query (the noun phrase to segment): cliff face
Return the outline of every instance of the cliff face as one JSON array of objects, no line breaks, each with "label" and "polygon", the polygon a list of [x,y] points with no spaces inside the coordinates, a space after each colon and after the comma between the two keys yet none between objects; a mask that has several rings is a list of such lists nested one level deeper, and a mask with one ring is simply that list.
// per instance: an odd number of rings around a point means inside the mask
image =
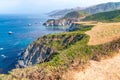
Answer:
[{"label": "cliff face", "polygon": [[59,19],[49,19],[42,25],[49,26],[67,26],[68,25],[69,26],[75,22],[81,21],[84,17],[88,15],[89,14],[83,11],[73,11],[67,14],[63,17]]},{"label": "cliff face", "polygon": [[67,26],[68,24],[68,26],[72,24],[74,22],[80,21],[77,19],[79,18],[73,18],[69,19],[57,19],[59,20],[54,19],[50,19],[46,21],[43,25],[48,26]]},{"label": "cliff face", "polygon": [[49,59],[50,55],[55,52],[54,51],[52,48],[51,48],[47,46],[46,46],[41,42],[39,43],[34,43],[28,46],[28,47],[22,55],[19,61],[18,62],[19,67],[24,67],[32,65],[43,62]]},{"label": "cliff face", "polygon": [[40,38],[27,47],[27,49],[23,52],[19,58],[18,63],[16,66],[17,67],[24,67],[40,63],[50,60],[55,53],[59,53],[59,51],[66,48],[77,41],[83,38],[84,34],[73,33],[72,35],[70,34],[66,34],[67,33],[63,34],[59,34],[51,35],[44,36]]}]

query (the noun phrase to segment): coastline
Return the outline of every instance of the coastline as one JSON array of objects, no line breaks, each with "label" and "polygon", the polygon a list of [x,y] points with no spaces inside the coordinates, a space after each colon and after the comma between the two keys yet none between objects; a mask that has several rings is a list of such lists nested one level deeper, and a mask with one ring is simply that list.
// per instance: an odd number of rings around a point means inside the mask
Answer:
[{"label": "coastline", "polygon": [[[26,47],[34,41],[41,36],[49,34],[57,33],[65,31],[64,30],[64,28],[60,29],[58,28],[60,27],[53,28],[55,27],[51,28],[47,28],[41,24],[49,18],[46,16],[45,17],[41,15],[38,16],[34,15],[0,15],[1,19],[0,20],[0,27],[1,25],[0,34],[1,39],[0,42],[0,73],[9,73],[10,69],[11,71],[10,66],[12,66],[11,68],[13,68],[13,63],[15,64],[16,58],[18,58],[18,57],[21,53],[22,52],[26,49]],[[7,33],[10,31],[11,31],[15,34],[10,35]],[[30,26],[27,24],[31,24]]]},{"label": "coastline", "polygon": [[[44,42],[44,45],[49,48],[54,50],[52,53],[48,53],[53,55],[47,59],[49,60],[45,60],[45,62],[32,66],[27,67],[22,69],[15,69],[11,71],[11,74],[9,74],[10,79],[31,79],[29,78],[32,77],[37,80],[38,79],[61,79],[63,75],[61,75],[67,71],[65,70],[67,70],[72,67],[76,67],[77,65],[81,65],[81,66],[87,63],[91,60],[100,61],[102,57],[103,58],[104,58],[115,55],[114,54],[114,52],[117,52],[120,47],[115,45],[120,45],[119,43],[120,39],[114,40],[105,44],[97,45],[93,46],[87,45],[87,44],[89,40],[89,36],[84,33],[87,31],[92,29],[90,28],[94,27],[90,25],[77,25],[76,27],[80,29],[80,30],[62,33],[58,34],[54,34],[43,36],[43,37],[38,39],[38,41],[34,41],[36,42],[32,45],[31,46],[33,47],[28,47],[28,50],[32,50],[33,51],[38,49],[39,50],[37,47],[38,44],[42,42],[40,41]],[[8,75],[3,75],[1,78],[5,79],[7,76]],[[62,42],[66,43],[66,44],[62,45],[58,45]],[[44,48],[43,51],[46,51],[44,47],[43,47],[40,49]],[[23,57],[25,58],[25,56],[28,57],[25,54]],[[37,77],[35,77],[35,74],[37,74]],[[27,51],[24,53],[26,54],[26,52],[30,52],[28,51]],[[21,74],[25,74],[21,76],[20,76]],[[33,54],[35,53],[31,53],[29,54]],[[114,45],[114,47],[110,47],[113,46]],[[32,74],[34,76],[31,76]],[[66,42],[71,42],[69,43]],[[30,63],[32,60],[31,58],[31,60]],[[15,74],[18,73],[20,74]],[[10,76],[13,75],[15,76]],[[74,35],[74,39],[73,37]],[[79,39],[78,37],[79,35]],[[50,46],[51,44],[51,48]],[[36,49],[35,47],[36,45]],[[47,73],[46,71],[47,69]],[[27,70],[27,74],[26,72]],[[28,75],[29,77],[27,77]],[[54,41],[51,41],[52,40]],[[75,41],[76,40],[78,41]],[[48,46],[49,44],[49,47]],[[44,55],[44,52],[43,53]]]}]

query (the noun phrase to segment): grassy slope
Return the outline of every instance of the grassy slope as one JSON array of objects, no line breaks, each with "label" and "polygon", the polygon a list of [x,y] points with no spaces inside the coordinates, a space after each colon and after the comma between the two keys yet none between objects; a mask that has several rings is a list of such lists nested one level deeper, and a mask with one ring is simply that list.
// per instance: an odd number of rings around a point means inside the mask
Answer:
[{"label": "grassy slope", "polygon": [[86,17],[84,20],[91,21],[89,20],[102,21],[120,21],[120,10],[116,10],[114,11],[104,12],[91,15]]},{"label": "grassy slope", "polygon": [[115,22],[117,23],[113,22],[115,23],[100,23],[98,22],[94,27],[93,29],[92,27],[92,30],[86,32],[86,35],[87,33],[90,37],[90,39],[88,44],[91,45],[97,45],[107,43],[113,41],[115,39],[116,39],[120,38],[120,22]]},{"label": "grassy slope", "polygon": [[63,17],[66,18],[76,18],[83,17],[88,15],[88,13],[83,11],[73,11],[69,13],[68,13]]},{"label": "grassy slope", "polygon": [[[42,80],[42,79],[46,80],[53,79],[53,80],[57,79],[61,79],[62,77],[62,73],[64,73],[64,71],[68,69],[70,65],[75,63],[79,64],[83,64],[88,62],[90,59],[99,60],[100,60],[100,58],[105,56],[112,55],[112,52],[117,51],[120,47],[120,39],[104,44],[99,45],[95,46],[91,46],[87,45],[87,44],[89,40],[89,36],[85,34],[86,31],[91,29],[93,27],[89,26],[88,27],[87,29],[86,26],[80,25],[76,25],[79,30],[71,32],[69,32],[58,34],[43,36],[46,37],[52,38],[56,40],[55,42],[53,41],[49,44],[51,45],[56,49],[56,53],[51,57],[50,61],[41,64],[35,65],[37,66],[30,67],[23,69],[17,69],[9,73],[11,74],[7,75],[1,75],[1,77],[3,80],[16,79],[21,79],[21,78],[25,79],[25,78],[33,80]],[[67,36],[71,36],[67,42],[71,41],[69,40],[74,40],[73,38],[73,36],[79,35],[79,38],[81,35],[82,37],[76,42],[72,43],[69,45],[68,43],[67,47],[62,47],[64,46],[59,43],[61,43],[65,40],[59,40],[59,41],[54,38],[59,38],[64,36],[61,35]],[[78,37],[74,37],[74,38],[78,38]]]}]

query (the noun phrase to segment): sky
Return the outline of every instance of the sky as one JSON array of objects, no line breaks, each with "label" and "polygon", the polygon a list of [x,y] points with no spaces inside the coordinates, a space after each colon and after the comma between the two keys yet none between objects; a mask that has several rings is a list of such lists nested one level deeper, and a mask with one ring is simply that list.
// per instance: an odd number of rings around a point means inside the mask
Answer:
[{"label": "sky", "polygon": [[102,3],[113,2],[120,2],[120,0],[0,0],[0,14],[40,14],[49,12],[55,10],[64,9],[68,8],[67,9],[71,8],[80,7],[86,7]]}]

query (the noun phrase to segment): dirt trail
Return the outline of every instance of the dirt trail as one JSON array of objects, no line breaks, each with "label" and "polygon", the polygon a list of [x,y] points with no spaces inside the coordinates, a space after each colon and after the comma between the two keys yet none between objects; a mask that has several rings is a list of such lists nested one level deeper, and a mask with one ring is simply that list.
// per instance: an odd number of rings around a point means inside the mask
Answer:
[{"label": "dirt trail", "polygon": [[[102,60],[98,62],[99,61],[95,61],[91,60],[90,63],[90,65],[85,69],[83,71],[79,70],[79,68],[76,70],[71,70],[65,75],[69,76],[67,78],[67,80],[120,80],[120,50],[118,54],[111,58]],[[89,35],[90,35],[90,40],[88,44],[91,45],[96,45],[105,43],[113,40],[118,38],[119,36],[120,38],[120,23],[99,23],[101,24],[96,24],[96,26],[91,30],[85,33]]]},{"label": "dirt trail", "polygon": [[114,57],[110,59],[102,60],[99,62],[91,60],[90,62],[90,66],[86,67],[88,68],[83,71],[74,71],[72,75],[73,75],[73,79],[76,80],[120,80],[120,55],[116,55],[118,56],[114,56]]}]

